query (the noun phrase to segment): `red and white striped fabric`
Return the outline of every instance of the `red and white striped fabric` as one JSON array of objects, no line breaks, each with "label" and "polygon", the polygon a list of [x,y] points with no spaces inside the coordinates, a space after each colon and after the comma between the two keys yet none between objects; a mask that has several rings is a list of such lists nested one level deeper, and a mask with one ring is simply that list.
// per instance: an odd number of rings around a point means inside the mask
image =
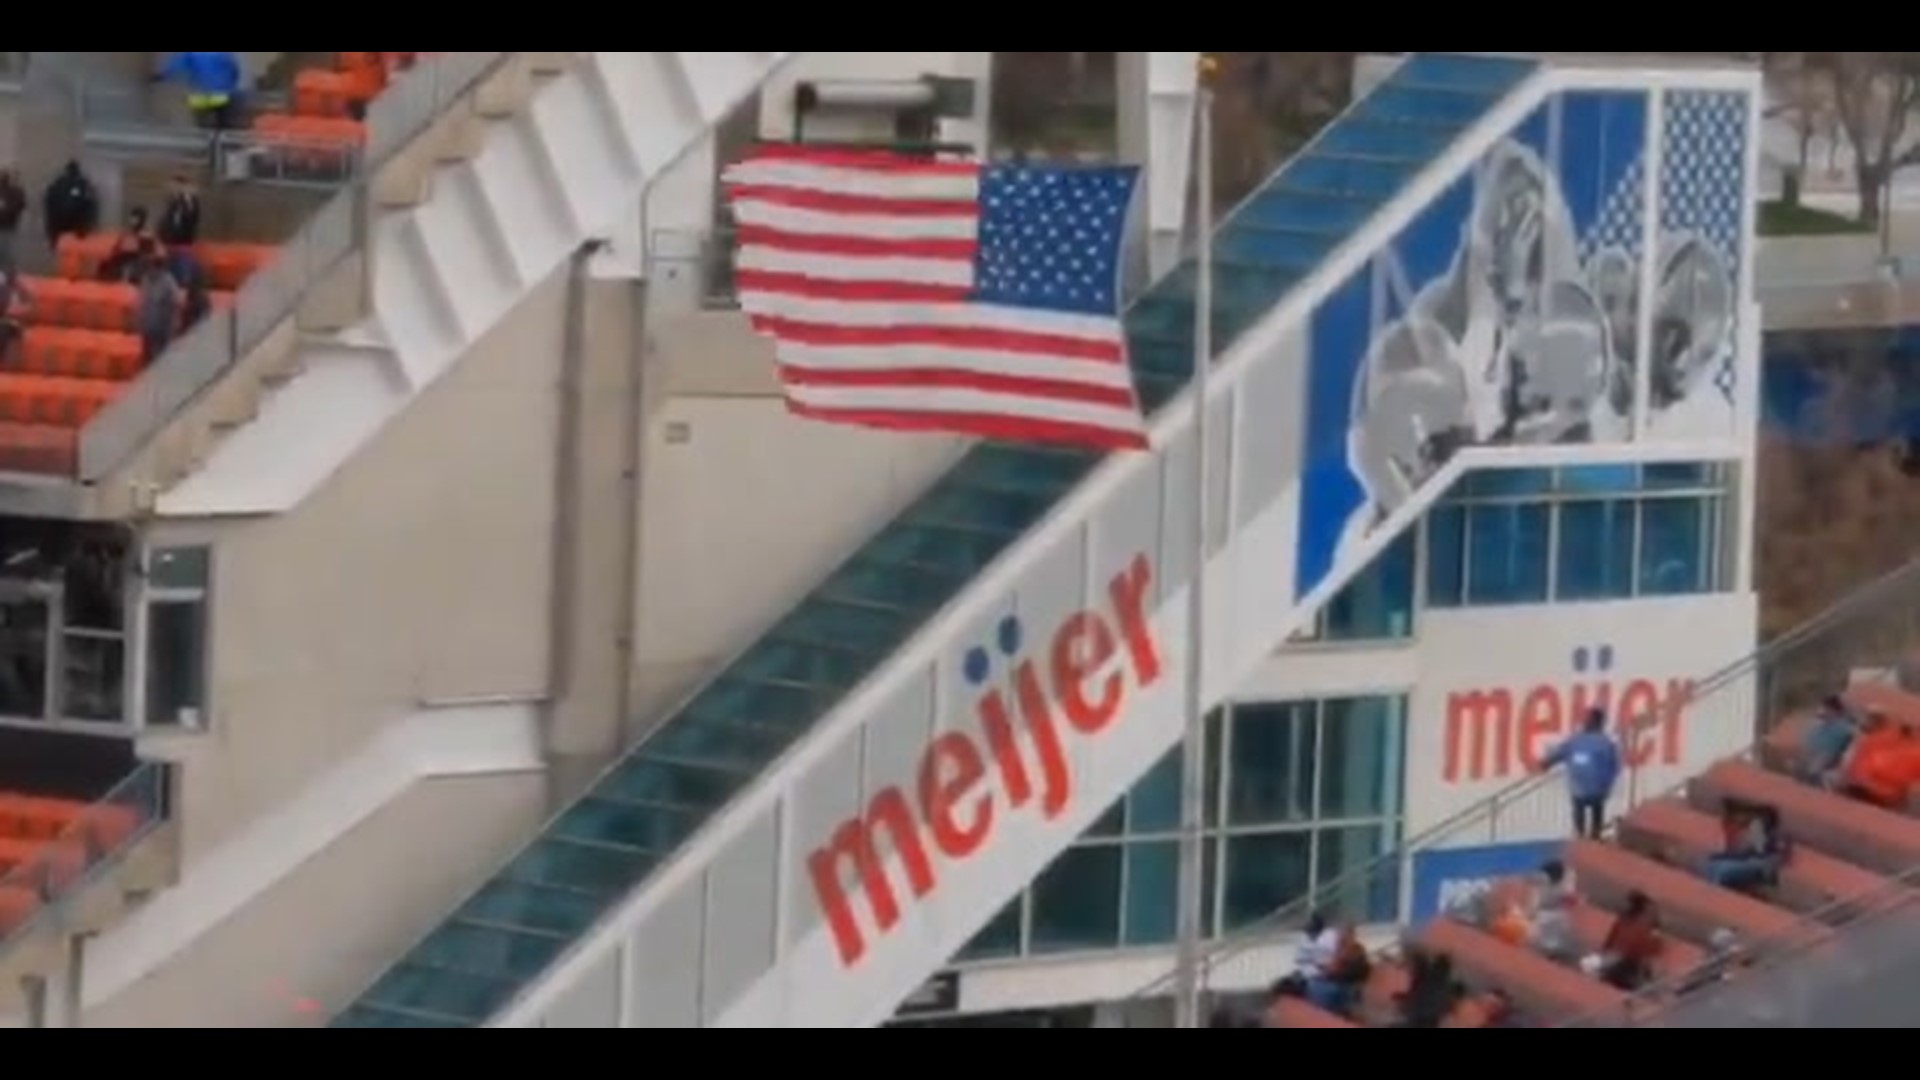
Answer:
[{"label": "red and white striped fabric", "polygon": [[724,174],[738,228],[737,281],[741,304],[756,329],[774,340],[789,406],[796,414],[819,420],[901,430],[950,432],[995,439],[1137,449],[1149,444],[1116,311],[1120,243],[1135,179],[1133,170],[1033,168],[911,158],[894,154],[769,145]]}]

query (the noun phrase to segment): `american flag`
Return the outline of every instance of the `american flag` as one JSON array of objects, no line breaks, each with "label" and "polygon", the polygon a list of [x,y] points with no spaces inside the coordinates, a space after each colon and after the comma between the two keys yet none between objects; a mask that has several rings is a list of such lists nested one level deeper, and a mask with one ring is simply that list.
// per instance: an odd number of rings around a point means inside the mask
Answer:
[{"label": "american flag", "polygon": [[1108,449],[1142,449],[1149,444],[1117,314],[1120,252],[1137,169],[999,165],[915,158],[889,153],[768,145],[725,174],[738,231],[738,292],[755,329],[773,339],[789,406],[798,415],[825,421],[901,430],[950,432],[1000,440],[1069,443]]}]

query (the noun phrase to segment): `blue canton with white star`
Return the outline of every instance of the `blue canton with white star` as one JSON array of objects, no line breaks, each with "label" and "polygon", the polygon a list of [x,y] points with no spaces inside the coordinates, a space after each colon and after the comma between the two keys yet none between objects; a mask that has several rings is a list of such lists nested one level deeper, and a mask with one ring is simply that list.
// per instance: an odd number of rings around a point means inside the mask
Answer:
[{"label": "blue canton with white star", "polygon": [[982,304],[1114,317],[1118,307],[1119,261],[1138,170],[1132,167],[1073,167],[996,165],[983,168],[978,253],[976,257],[974,299]]}]

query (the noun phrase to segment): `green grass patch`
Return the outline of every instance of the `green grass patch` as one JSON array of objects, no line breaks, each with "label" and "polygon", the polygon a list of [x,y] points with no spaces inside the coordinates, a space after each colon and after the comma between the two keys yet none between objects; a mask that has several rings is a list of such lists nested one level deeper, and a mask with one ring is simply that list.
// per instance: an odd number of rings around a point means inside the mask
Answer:
[{"label": "green grass patch", "polygon": [[1790,204],[1776,200],[1762,202],[1759,214],[1759,232],[1764,237],[1802,237],[1867,234],[1873,232],[1871,228],[1850,217],[1802,205]]}]

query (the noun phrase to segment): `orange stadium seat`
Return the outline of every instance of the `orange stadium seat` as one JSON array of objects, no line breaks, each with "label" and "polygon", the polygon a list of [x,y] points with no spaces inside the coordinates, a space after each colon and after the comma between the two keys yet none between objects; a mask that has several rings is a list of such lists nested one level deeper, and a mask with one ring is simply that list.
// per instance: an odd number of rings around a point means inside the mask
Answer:
[{"label": "orange stadium seat", "polygon": [[1920,820],[1893,813],[1803,785],[1791,779],[1742,762],[1728,762],[1715,767],[1689,785],[1688,798],[1697,811],[1716,813],[1729,797],[1779,809],[1784,830],[1796,843],[1813,847],[1864,868],[1886,874],[1901,874],[1920,864]]},{"label": "orange stadium seat", "polygon": [[1659,908],[1664,930],[1703,944],[1720,930],[1731,930],[1750,940],[1766,940],[1798,932],[1803,924],[1795,914],[1736,893],[1718,888],[1692,873],[1663,865],[1616,846],[1581,840],[1569,847],[1567,863],[1579,879],[1582,892],[1606,909],[1619,911],[1632,891],[1646,894]]},{"label": "orange stadium seat", "polygon": [[[1621,825],[1621,841],[1627,847],[1677,866],[1698,867],[1724,848],[1724,834],[1719,819],[1696,811],[1683,802],[1668,800],[1646,804],[1629,815]],[[1863,899],[1885,891],[1892,884],[1885,877],[1835,859],[1807,846],[1795,847],[1782,872],[1777,899],[1791,909],[1810,914],[1844,901]]]},{"label": "orange stadium seat", "polygon": [[140,337],[126,332],[42,326],[28,328],[23,336],[16,371],[29,374],[100,380],[129,380],[137,376],[142,366],[142,345]]},{"label": "orange stadium seat", "polygon": [[[123,245],[124,237],[115,231],[62,237],[56,243],[54,277],[26,277],[22,283],[33,302],[30,309],[13,312],[26,326],[10,368],[0,372],[0,471],[73,474],[79,462],[79,430],[142,372],[142,350],[137,334],[138,298],[133,286],[98,280],[101,265]],[[257,116],[254,129],[282,168],[345,177],[365,139],[365,126],[353,117],[388,86],[395,76],[431,53],[333,53],[330,66],[298,72],[293,79],[292,113]],[[205,273],[213,310],[228,310],[236,303],[235,293],[276,257],[275,245],[205,239],[190,251]]]},{"label": "orange stadium seat", "polygon": [[1503,991],[1527,1011],[1546,1016],[1579,1016],[1621,1006],[1625,997],[1619,991],[1553,962],[1527,948],[1507,944],[1486,933],[1450,919],[1440,919],[1421,934],[1421,946],[1452,959],[1456,972],[1474,986]]},{"label": "orange stadium seat", "polygon": [[[130,333],[137,331],[138,293],[132,285],[94,281],[76,281],[59,278],[22,277],[22,284],[33,300],[33,307],[24,320],[31,326]],[[222,278],[243,280],[251,271],[246,268],[262,258],[270,258],[273,248],[252,249],[253,245],[201,245],[206,249],[224,253],[229,248],[250,249],[229,254],[220,269]],[[232,291],[215,290],[210,297],[214,310],[225,310],[233,305]]]}]

